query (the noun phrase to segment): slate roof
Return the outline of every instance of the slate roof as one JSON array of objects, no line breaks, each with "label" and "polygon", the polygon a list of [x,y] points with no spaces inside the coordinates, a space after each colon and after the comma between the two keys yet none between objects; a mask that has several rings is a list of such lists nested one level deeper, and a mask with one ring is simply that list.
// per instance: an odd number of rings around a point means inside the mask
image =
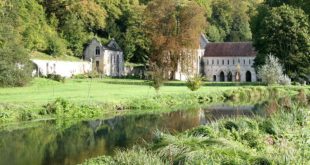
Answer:
[{"label": "slate roof", "polygon": [[245,56],[256,56],[257,53],[256,52],[252,44],[252,42],[223,42],[221,43],[208,43],[205,48],[205,57],[228,57]]}]

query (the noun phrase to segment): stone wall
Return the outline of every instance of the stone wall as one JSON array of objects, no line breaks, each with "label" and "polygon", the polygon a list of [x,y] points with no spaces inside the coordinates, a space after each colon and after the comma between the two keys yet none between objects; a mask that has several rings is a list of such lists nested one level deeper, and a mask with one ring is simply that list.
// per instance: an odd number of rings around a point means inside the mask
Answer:
[{"label": "stone wall", "polygon": [[61,61],[44,60],[40,60],[32,59],[31,61],[35,64],[36,68],[33,72],[33,76],[37,76],[39,72],[39,74],[45,76],[48,74],[57,74],[68,78],[78,74],[84,74],[92,71],[92,66],[91,62],[83,61],[79,62]]}]

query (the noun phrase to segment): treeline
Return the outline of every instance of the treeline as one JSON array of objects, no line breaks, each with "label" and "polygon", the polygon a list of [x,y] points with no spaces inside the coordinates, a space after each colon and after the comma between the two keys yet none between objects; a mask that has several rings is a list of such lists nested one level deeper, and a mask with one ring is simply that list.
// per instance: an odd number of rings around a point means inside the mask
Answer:
[{"label": "treeline", "polygon": [[[0,76],[0,82],[2,73],[12,66],[24,63],[30,53],[36,51],[45,53],[52,56],[60,56],[67,55],[82,58],[83,50],[91,39],[95,37],[104,44],[114,37],[124,51],[126,61],[136,63],[147,63],[152,52],[152,42],[145,29],[146,20],[150,21],[147,12],[150,2],[156,3],[155,0],[0,0],[0,51],[1,55]],[[303,67],[309,64],[307,58],[310,53],[303,53],[309,51],[309,40],[299,38],[304,38],[309,36],[309,21],[310,1],[298,0],[181,0],[177,1],[171,0],[167,0],[181,5],[189,2],[196,3],[202,10],[204,15],[203,19],[207,23],[202,32],[206,34],[209,40],[213,42],[232,41],[248,41],[253,40],[260,54],[274,53],[277,56],[293,56],[290,54],[299,54],[300,58],[293,60],[297,62],[293,64],[284,64],[291,68],[298,66],[301,62]],[[291,49],[287,49],[287,45],[274,45],[275,41],[279,41],[278,34],[271,40],[266,40],[270,33],[274,33],[268,29],[274,27],[281,28],[273,25],[279,23],[290,25],[288,22],[274,22],[273,18],[277,19],[276,12],[287,11],[287,17],[282,14],[285,18],[293,18],[294,32],[299,31],[304,34],[297,34],[295,45],[289,45]],[[296,74],[301,71],[305,77],[309,69],[301,69],[292,71],[290,75]],[[288,35],[285,42],[289,41],[296,34],[291,31],[286,31]],[[290,8],[277,11],[272,11],[284,4]],[[269,22],[265,22],[267,16],[274,16]],[[257,60],[257,64],[261,64],[265,56],[260,56],[262,60]],[[5,73],[5,75],[13,75],[20,71],[15,69],[14,74]],[[292,62],[292,60],[285,59],[287,63]],[[7,80],[7,77],[3,76],[3,81]],[[176,8],[176,12],[183,6]],[[175,12],[169,12],[173,16]],[[14,77],[11,82],[15,82]],[[19,65],[24,67],[27,65]],[[280,47],[281,49],[276,51]]]},{"label": "treeline", "polygon": [[[144,13],[149,0],[54,0],[2,0],[1,8],[9,8],[11,13],[16,15],[14,28],[18,28],[18,32],[21,36],[26,50],[44,52],[50,55],[71,55],[81,58],[85,47],[89,40],[95,37],[105,43],[111,38],[115,38],[123,49],[125,53],[127,61],[139,63],[146,63],[150,44],[143,30],[144,18]],[[251,33],[249,21],[251,16],[255,11],[256,6],[260,3],[261,0],[247,0],[243,1],[237,0],[194,0],[205,10],[205,18],[209,25],[205,27],[205,32],[211,41],[246,41],[251,40]]]}]

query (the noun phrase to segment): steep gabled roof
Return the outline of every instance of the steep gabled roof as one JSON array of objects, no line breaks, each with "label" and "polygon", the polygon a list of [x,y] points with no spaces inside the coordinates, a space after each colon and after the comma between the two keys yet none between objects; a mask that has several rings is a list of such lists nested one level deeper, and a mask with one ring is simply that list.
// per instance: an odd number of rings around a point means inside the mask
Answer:
[{"label": "steep gabled roof", "polygon": [[113,38],[107,45],[106,47],[110,50],[118,51],[122,51],[122,50],[115,40]]},{"label": "steep gabled roof", "polygon": [[256,56],[257,53],[256,52],[252,44],[252,42],[224,42],[222,43],[208,43],[205,48],[205,57],[227,57],[246,56]]},{"label": "steep gabled roof", "polygon": [[200,49],[204,49],[209,42],[206,36],[204,35],[206,34],[201,33],[200,38]]}]

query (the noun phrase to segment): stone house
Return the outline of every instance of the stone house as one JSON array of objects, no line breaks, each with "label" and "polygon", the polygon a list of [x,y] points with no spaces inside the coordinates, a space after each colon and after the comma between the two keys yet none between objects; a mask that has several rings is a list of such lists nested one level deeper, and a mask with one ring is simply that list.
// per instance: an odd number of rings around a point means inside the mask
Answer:
[{"label": "stone house", "polygon": [[97,39],[93,39],[86,48],[84,52],[84,60],[86,60],[92,62],[93,66],[93,70],[96,70],[97,72],[107,76],[115,77],[119,77],[124,75],[124,57],[123,52],[120,47],[114,39],[113,39],[105,46],[100,43]]},{"label": "stone house", "polygon": [[234,81],[241,82],[256,82],[257,80],[255,69],[253,68],[254,60],[256,56],[256,52],[251,42],[225,42],[221,43],[208,43],[205,48],[205,54],[204,52],[203,62],[204,74],[209,80],[214,81],[222,82],[226,81],[230,82]]}]

